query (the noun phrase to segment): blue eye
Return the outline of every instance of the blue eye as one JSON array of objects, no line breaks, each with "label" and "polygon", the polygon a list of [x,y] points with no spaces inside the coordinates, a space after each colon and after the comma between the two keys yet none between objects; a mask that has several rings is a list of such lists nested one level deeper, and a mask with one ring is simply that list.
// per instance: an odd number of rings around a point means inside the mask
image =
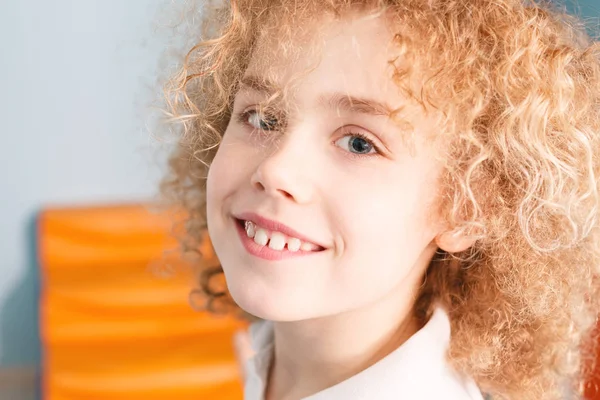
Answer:
[{"label": "blue eye", "polygon": [[372,141],[365,136],[361,134],[351,133],[337,140],[335,144],[354,154],[360,155],[364,155],[377,154],[378,152]]},{"label": "blue eye", "polygon": [[265,116],[260,114],[255,110],[251,110],[243,113],[240,117],[242,123],[245,123],[256,129],[267,131],[269,131],[277,129],[279,122],[275,117],[266,115],[267,118],[261,118]]}]

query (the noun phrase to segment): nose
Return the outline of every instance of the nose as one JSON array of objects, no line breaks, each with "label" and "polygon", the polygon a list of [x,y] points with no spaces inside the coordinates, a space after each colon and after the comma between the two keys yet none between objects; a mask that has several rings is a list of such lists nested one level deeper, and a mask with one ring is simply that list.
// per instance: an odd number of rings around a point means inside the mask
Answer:
[{"label": "nose", "polygon": [[309,203],[313,200],[316,182],[310,176],[310,170],[315,168],[315,163],[311,163],[311,154],[306,152],[305,140],[302,140],[301,135],[294,135],[291,131],[281,136],[269,146],[262,149],[262,158],[251,177],[251,183],[257,190],[262,191],[270,196],[289,199],[297,203]]}]

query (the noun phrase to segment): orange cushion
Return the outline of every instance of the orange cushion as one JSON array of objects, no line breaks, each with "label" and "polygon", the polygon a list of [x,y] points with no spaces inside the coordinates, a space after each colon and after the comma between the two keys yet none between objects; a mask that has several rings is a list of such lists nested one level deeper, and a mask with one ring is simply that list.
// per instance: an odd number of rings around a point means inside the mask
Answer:
[{"label": "orange cushion", "polygon": [[[176,256],[177,243],[169,236],[173,219],[168,215],[151,213],[142,205],[45,210],[41,213],[38,226],[41,285],[40,321],[43,355],[43,395],[46,400],[191,399],[242,399],[242,390],[232,344],[232,333],[245,324],[232,318],[218,317],[193,310],[188,301],[189,292],[194,286],[194,274]],[[208,242],[203,248],[207,263],[215,261]],[[165,257],[169,266],[165,268]]]}]

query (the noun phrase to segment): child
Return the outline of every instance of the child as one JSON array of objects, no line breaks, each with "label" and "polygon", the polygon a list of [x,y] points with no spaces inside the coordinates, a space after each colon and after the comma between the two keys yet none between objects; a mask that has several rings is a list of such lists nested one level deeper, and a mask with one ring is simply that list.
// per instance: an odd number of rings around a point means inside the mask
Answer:
[{"label": "child", "polygon": [[[222,268],[203,271],[202,287],[212,309],[233,304],[255,321],[250,330],[255,356],[247,363],[245,391],[246,400],[312,399],[482,399],[485,394],[497,399],[555,399],[581,394],[599,295],[600,62],[598,49],[575,20],[550,7],[523,0],[233,0],[229,4],[202,12],[207,39],[190,51],[182,71],[167,89],[171,115],[183,127],[179,149],[171,158],[171,172],[162,189],[188,211],[186,249],[196,249],[206,226]],[[222,270],[228,290],[215,290],[212,281]]]}]

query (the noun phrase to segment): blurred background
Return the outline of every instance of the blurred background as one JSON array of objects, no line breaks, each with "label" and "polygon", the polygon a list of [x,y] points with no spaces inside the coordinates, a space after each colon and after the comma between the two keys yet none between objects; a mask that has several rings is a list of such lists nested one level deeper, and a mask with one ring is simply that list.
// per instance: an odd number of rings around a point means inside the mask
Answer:
[{"label": "blurred background", "polygon": [[[188,297],[192,284],[182,273],[162,277],[164,270],[147,267],[177,245],[168,239],[169,220],[148,209],[156,195],[170,145],[164,132],[156,133],[156,119],[160,116],[161,82],[180,60],[193,20],[200,16],[183,14],[197,7],[194,1],[142,0],[25,0],[0,3],[0,118],[2,122],[0,156],[0,376],[0,399],[70,399],[169,398],[176,392],[178,398],[221,398],[209,394],[238,378],[230,343],[231,323],[211,320],[190,308]],[[207,360],[193,365],[192,358]]]},{"label": "blurred background", "polygon": [[[178,22],[189,1],[146,0],[25,0],[1,2],[0,8],[0,136],[0,315],[0,399],[71,399],[168,398],[175,392],[179,398],[225,398],[224,392],[241,399],[229,341],[234,322],[210,319],[188,307],[188,277],[158,278],[147,267],[154,257],[164,256],[164,249],[175,245],[168,240],[168,221],[146,209],[155,197],[169,144],[153,132],[158,114],[154,108],[160,100],[160,84],[187,44]],[[582,0],[571,10],[590,19],[600,16],[600,0]],[[200,371],[186,362],[195,354],[202,354],[206,363]],[[222,337],[222,345],[209,351],[197,344],[203,336],[211,343]],[[166,364],[179,373],[177,378],[159,369]],[[205,376],[202,384],[184,376]],[[124,375],[129,377],[127,385],[120,378]]]}]

